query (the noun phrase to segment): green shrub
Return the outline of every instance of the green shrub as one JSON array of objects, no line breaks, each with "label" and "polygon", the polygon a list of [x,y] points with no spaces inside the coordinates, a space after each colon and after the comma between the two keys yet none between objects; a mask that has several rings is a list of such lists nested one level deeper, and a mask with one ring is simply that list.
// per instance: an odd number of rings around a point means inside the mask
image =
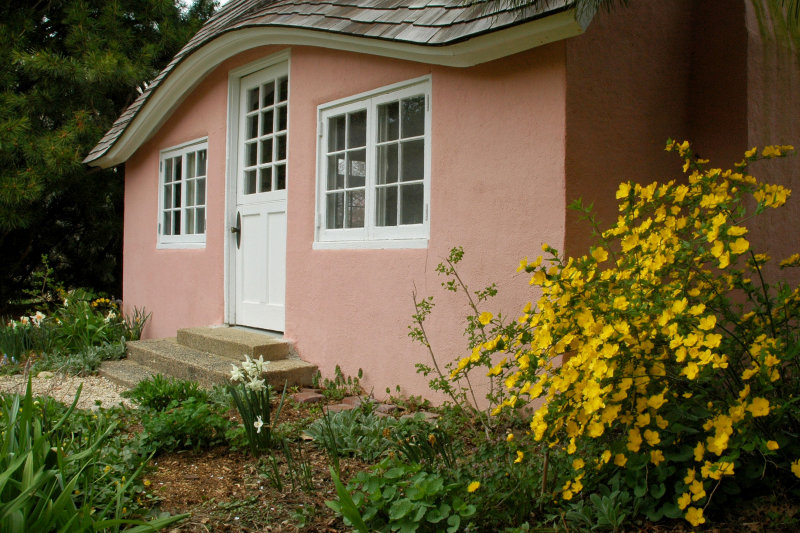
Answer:
[{"label": "green shrub", "polygon": [[[709,168],[706,161],[696,159],[688,143],[669,142],[666,150],[677,152],[684,161],[687,181],[645,185],[623,183],[615,195],[620,202],[618,222],[603,232],[579,203],[575,204],[594,225],[597,242],[584,257],[562,257],[549,245],[542,246],[547,257],[521,263],[541,297],[525,306],[517,321],[507,326],[487,311],[476,315],[489,339],[457,364],[451,377],[464,379],[472,369],[485,368],[487,361],[498,361],[489,373],[504,376],[505,396],[494,413],[525,406],[533,399],[544,398],[531,420],[531,436],[570,460],[573,471],[556,479],[555,493],[568,502],[602,483],[618,480],[620,494],[631,494],[649,520],[682,517],[696,527],[707,521],[704,512],[709,505],[778,483],[791,486],[800,475],[800,413],[795,405],[800,392],[797,370],[800,366],[800,289],[781,282],[768,282],[764,266],[771,258],[755,249],[747,237],[750,220],[768,208],[782,207],[790,192],[783,187],[763,183],[746,173],[749,162],[786,155],[793,147],[768,146],[759,154],[754,147],[732,170]],[[800,254],[781,261],[781,268],[800,267]]]},{"label": "green shrub", "polygon": [[34,400],[29,379],[25,397],[0,395],[0,494],[0,530],[12,533],[30,531],[96,531],[100,529],[116,529],[127,524],[140,526],[127,530],[135,532],[152,531],[184,518],[179,516],[152,521],[148,524],[130,517],[127,505],[136,489],[135,481],[143,465],[121,477],[105,460],[108,456],[103,450],[115,428],[114,422],[102,416],[87,416],[74,411],[80,391],[69,409],[58,408],[51,400]]},{"label": "green shrub", "polygon": [[476,507],[468,502],[470,495],[466,486],[458,480],[448,479],[444,474],[425,471],[420,464],[409,464],[393,458],[385,458],[370,472],[359,472],[347,485],[348,495],[335,501],[326,502],[328,506],[345,517],[347,523],[354,523],[348,516],[355,517],[353,512],[343,513],[350,497],[368,531],[453,532],[463,530],[476,511]]},{"label": "green shrub", "polygon": [[360,381],[363,377],[363,373],[362,368],[358,370],[357,376],[345,376],[342,371],[339,365],[335,365],[334,379],[322,378],[320,371],[315,374],[312,381],[312,386],[320,389],[321,394],[328,400],[337,402],[348,396],[358,396],[362,394],[362,389],[360,385]]},{"label": "green shrub", "polygon": [[31,369],[35,372],[46,370],[61,372],[66,374],[83,376],[95,373],[103,361],[110,360],[118,360],[124,358],[126,354],[125,342],[114,342],[112,343],[104,343],[97,346],[89,346],[72,353],[56,350],[49,352],[45,352],[38,356],[32,358]]},{"label": "green shrub", "polygon": [[209,401],[209,393],[199,387],[198,382],[169,377],[165,377],[159,373],[149,378],[141,381],[132,389],[123,392],[121,396],[134,400],[140,407],[157,411],[164,411],[174,402],[181,403],[191,398],[196,398],[202,401]]},{"label": "green shrub", "polygon": [[183,449],[192,449],[196,450],[224,443],[226,439],[225,434],[232,424],[219,407],[209,403],[202,398],[193,396],[181,401],[173,401],[163,410],[146,410],[142,415],[142,424],[144,428],[144,434],[143,438],[145,449],[160,453]]},{"label": "green shrub", "polygon": [[329,453],[338,456],[355,455],[367,462],[373,461],[385,453],[391,446],[392,429],[398,422],[392,417],[380,417],[373,413],[366,403],[361,407],[344,411],[328,413],[312,423],[306,428],[305,433],[312,437],[315,443]]}]

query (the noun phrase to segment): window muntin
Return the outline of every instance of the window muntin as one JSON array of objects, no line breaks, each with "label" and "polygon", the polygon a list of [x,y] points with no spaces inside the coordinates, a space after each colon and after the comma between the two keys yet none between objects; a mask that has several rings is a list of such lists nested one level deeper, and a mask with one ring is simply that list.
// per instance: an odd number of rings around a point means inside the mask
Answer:
[{"label": "window muntin", "polygon": [[282,76],[261,84],[247,91],[246,96],[244,122],[244,146],[242,167],[244,174],[242,195],[249,195],[286,189],[287,132],[288,124],[288,76]]},{"label": "window muntin", "polygon": [[160,159],[160,194],[159,245],[200,245],[205,243],[206,219],[207,145],[207,141],[200,141],[162,151]]},{"label": "window muntin", "polygon": [[374,96],[356,97],[355,101],[335,104],[321,108],[320,189],[317,242],[376,241],[428,239],[427,209],[429,190],[430,144],[430,82],[426,80],[396,89],[389,88],[377,91]]}]

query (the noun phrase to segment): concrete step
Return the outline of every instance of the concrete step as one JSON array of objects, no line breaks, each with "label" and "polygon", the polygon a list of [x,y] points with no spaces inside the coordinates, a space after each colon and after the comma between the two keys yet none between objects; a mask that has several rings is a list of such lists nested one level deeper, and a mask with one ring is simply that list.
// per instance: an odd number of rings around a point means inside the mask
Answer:
[{"label": "concrete step", "polygon": [[134,361],[129,359],[123,359],[114,361],[104,361],[101,365],[98,371],[99,375],[121,386],[129,389],[135,387],[140,381],[148,379],[156,373]]},{"label": "concrete step", "polygon": [[[182,379],[197,381],[201,386],[209,388],[216,384],[228,384],[232,364],[237,364],[245,359],[241,356],[235,359],[205,352],[178,343],[177,338],[134,341],[127,343],[129,359],[153,372]],[[267,381],[275,387],[282,387],[286,380],[289,386],[297,385],[301,386],[311,384],[313,376],[318,368],[295,357],[280,360],[270,361],[265,377]]]},{"label": "concrete step", "polygon": [[223,326],[203,327],[181,329],[177,331],[177,343],[201,351],[230,358],[236,361],[242,361],[246,355],[256,359],[262,356],[264,360],[274,361],[286,358],[290,352],[291,344],[281,338],[259,333]]}]

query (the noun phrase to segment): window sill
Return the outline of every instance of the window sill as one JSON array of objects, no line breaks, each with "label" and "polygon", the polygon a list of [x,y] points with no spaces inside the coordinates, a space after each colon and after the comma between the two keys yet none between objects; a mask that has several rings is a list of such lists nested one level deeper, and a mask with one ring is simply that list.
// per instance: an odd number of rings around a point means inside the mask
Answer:
[{"label": "window sill", "polygon": [[179,242],[163,243],[161,242],[157,244],[157,249],[204,249],[206,245],[205,241],[201,242]]},{"label": "window sill", "polygon": [[312,250],[347,250],[370,249],[423,249],[428,247],[429,238],[415,238],[411,239],[395,239],[373,240],[332,241],[315,241],[312,246]]}]

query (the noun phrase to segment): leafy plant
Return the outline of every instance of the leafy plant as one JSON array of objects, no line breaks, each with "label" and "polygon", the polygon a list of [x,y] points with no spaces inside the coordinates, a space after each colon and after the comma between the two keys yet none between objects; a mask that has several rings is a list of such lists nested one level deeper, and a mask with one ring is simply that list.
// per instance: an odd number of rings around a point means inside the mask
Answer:
[{"label": "leafy plant", "polygon": [[357,376],[353,377],[344,375],[339,365],[335,365],[334,379],[322,378],[320,372],[317,372],[312,379],[312,387],[321,389],[321,393],[328,401],[340,401],[344,398],[350,396],[358,396],[362,394],[362,390],[360,385],[360,381],[363,377],[363,371],[359,368]]},{"label": "leafy plant", "polygon": [[374,414],[367,404],[362,404],[362,407],[338,412],[329,412],[309,425],[305,433],[312,437],[316,444],[326,450],[330,456],[357,455],[366,461],[373,461],[387,451],[390,445],[391,428],[398,423],[391,417],[380,417]]},{"label": "leafy plant", "polygon": [[124,342],[114,342],[112,343],[104,343],[97,346],[89,346],[72,353],[66,352],[59,349],[48,352],[44,352],[40,355],[34,357],[29,361],[31,369],[35,372],[46,370],[61,372],[66,374],[83,376],[95,373],[103,361],[110,360],[118,360],[125,357],[126,349]]},{"label": "leafy plant", "polygon": [[102,529],[117,531],[124,525],[138,525],[126,531],[136,532],[153,531],[182,519],[187,515],[168,517],[146,523],[140,520],[125,518],[126,510],[123,503],[143,465],[113,486],[110,499],[107,494],[108,477],[112,469],[104,469],[98,473],[96,469],[102,462],[102,448],[115,428],[114,423],[100,419],[96,425],[85,426],[82,438],[69,438],[71,418],[80,394],[79,389],[71,406],[55,420],[48,417],[48,409],[32,397],[30,378],[25,396],[0,396],[2,436],[0,442],[0,529],[11,533],[29,531],[96,531]]},{"label": "leafy plant", "polygon": [[277,425],[286,395],[286,383],[277,407],[273,413],[270,398],[272,387],[266,383],[262,376],[268,363],[261,357],[257,360],[253,360],[248,355],[241,365],[241,369],[234,365],[231,374],[231,383],[227,388],[241,416],[252,454],[259,455],[274,447],[279,436],[273,430]]},{"label": "leafy plant", "polygon": [[[791,192],[782,186],[764,183],[747,173],[750,162],[781,157],[794,150],[789,146],[767,146],[760,152],[754,147],[729,171],[711,167],[694,155],[688,142],[668,141],[666,149],[684,160],[685,182],[621,184],[615,196],[620,201],[618,223],[603,231],[593,219],[590,209],[574,203],[592,225],[596,243],[584,257],[564,257],[548,244],[542,245],[546,257],[522,261],[519,269],[531,273],[531,284],[542,293],[535,306],[528,302],[515,323],[489,332],[497,337],[457,363],[454,379],[479,366],[488,358],[499,361],[490,372],[506,376],[507,395],[495,411],[518,409],[540,396],[544,401],[534,414],[530,426],[533,438],[572,460],[572,471],[558,479],[560,497],[569,502],[589,485],[619,475],[621,493],[630,492],[650,520],[683,517],[695,528],[703,524],[707,507],[743,490],[800,477],[800,419],[796,403],[800,390],[796,372],[800,365],[800,289],[783,282],[767,282],[766,266],[771,258],[755,249],[747,237],[750,220],[765,210],[782,206]],[[800,253],[781,261],[780,268],[800,267]]]},{"label": "leafy plant", "polygon": [[434,532],[446,531],[451,533],[463,529],[467,521],[476,513],[476,507],[465,500],[460,494],[468,495],[466,487],[457,480],[448,480],[442,474],[425,471],[420,464],[409,464],[390,458],[385,458],[371,472],[360,472],[348,484],[345,492],[337,487],[338,500],[326,503],[335,511],[343,515],[351,524],[356,525],[360,516],[363,521],[358,527],[360,531],[383,531]]},{"label": "leafy plant", "polygon": [[174,402],[181,403],[191,398],[195,398],[205,402],[209,400],[208,392],[200,388],[198,382],[169,377],[165,377],[159,373],[149,378],[141,381],[132,389],[121,392],[122,396],[133,400],[143,408],[159,411],[164,411]]},{"label": "leafy plant", "polygon": [[145,430],[144,441],[147,450],[152,450],[157,453],[182,449],[196,449],[207,448],[225,442],[226,431],[232,424],[220,409],[198,397],[190,397],[184,401],[172,401],[165,410],[161,411],[150,410],[147,415],[142,417],[142,424]]}]

